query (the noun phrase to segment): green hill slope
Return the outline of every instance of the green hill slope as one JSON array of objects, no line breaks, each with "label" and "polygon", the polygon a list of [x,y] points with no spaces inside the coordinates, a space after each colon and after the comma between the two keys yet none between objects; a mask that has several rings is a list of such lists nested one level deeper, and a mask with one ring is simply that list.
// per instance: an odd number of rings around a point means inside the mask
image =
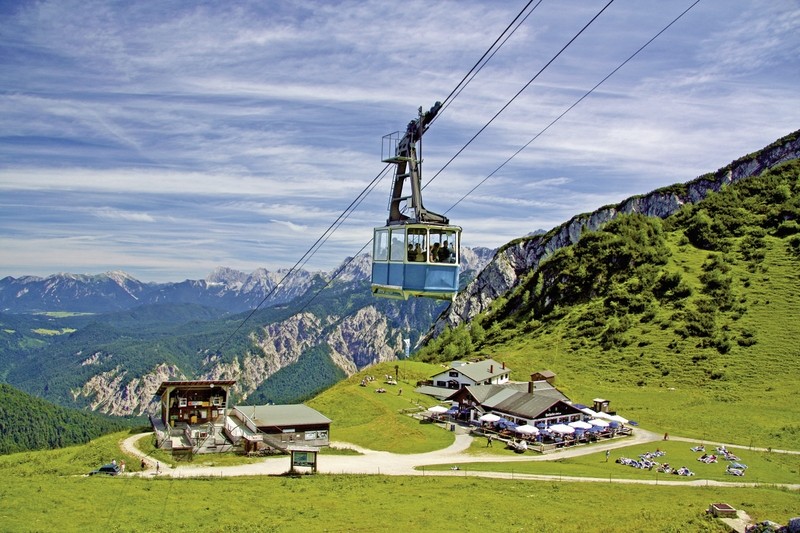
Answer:
[{"label": "green hill slope", "polygon": [[85,443],[99,436],[125,427],[124,423],[107,419],[77,410],[60,407],[38,398],[28,395],[5,384],[0,384],[0,454],[5,454],[28,450],[51,448],[58,448]]},{"label": "green hill slope", "polygon": [[797,289],[800,278],[800,162],[793,161],[760,176],[740,181],[665,220],[632,215],[613,220],[600,231],[585,233],[576,245],[557,251],[513,291],[469,324],[444,333],[417,355],[423,360],[439,361],[460,357],[490,357],[505,361],[514,371],[512,379],[525,380],[531,372],[547,367],[558,374],[558,386],[578,402],[601,396],[611,399],[613,408],[646,426],[688,436],[772,447],[796,448],[800,438],[800,408],[794,398],[800,387],[800,299]]},{"label": "green hill slope", "polygon": [[[332,438],[377,450],[391,451],[397,453],[419,453],[440,449],[453,443],[453,434],[431,424],[425,424],[402,413],[406,410],[416,410],[436,404],[434,399],[414,392],[416,382],[428,378],[438,370],[437,366],[405,360],[378,364],[338,383],[307,403],[324,414],[332,420],[331,430]],[[397,377],[397,385],[387,385],[384,380],[387,375]],[[375,379],[360,384],[368,376]],[[386,389],[386,393],[376,393],[380,389]]]}]

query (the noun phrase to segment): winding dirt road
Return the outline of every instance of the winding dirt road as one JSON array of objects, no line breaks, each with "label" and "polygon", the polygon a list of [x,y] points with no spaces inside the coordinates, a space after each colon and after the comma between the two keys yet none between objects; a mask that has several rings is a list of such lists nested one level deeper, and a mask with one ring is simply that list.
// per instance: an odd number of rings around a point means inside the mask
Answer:
[{"label": "winding dirt road", "polygon": [[[471,435],[464,433],[457,433],[453,444],[444,449],[418,454],[400,454],[371,450],[347,443],[332,442],[331,445],[340,448],[352,448],[362,455],[323,455],[319,457],[318,473],[334,474],[471,476],[507,479],[654,484],[690,486],[694,485],[736,487],[754,487],[757,483],[714,481],[710,480],[628,479],[598,478],[457,470],[435,471],[425,470],[424,466],[438,464],[460,464],[474,462],[516,462],[545,461],[590,454],[627,446],[661,440],[661,435],[638,428],[632,437],[591,446],[576,447],[545,455],[531,454],[509,456],[489,455],[478,456],[466,453],[473,439]],[[269,457],[259,462],[230,466],[205,466],[181,465],[174,467],[160,465],[159,475],[177,478],[276,475],[286,473],[289,469],[289,456]],[[152,433],[143,433],[124,439],[122,449],[129,454],[145,460],[149,467],[145,472],[130,475],[155,475],[156,461],[142,452],[135,446],[135,442]],[[793,490],[800,490],[800,484],[771,484]],[[690,440],[677,438],[673,440]]]}]

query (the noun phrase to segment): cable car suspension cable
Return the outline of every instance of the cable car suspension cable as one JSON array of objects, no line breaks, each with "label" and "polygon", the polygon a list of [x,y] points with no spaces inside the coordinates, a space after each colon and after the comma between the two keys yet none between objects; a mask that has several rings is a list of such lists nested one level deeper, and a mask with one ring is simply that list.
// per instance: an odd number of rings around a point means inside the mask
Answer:
[{"label": "cable car suspension cable", "polygon": [[464,195],[454,204],[443,213],[446,214],[457,206],[480,186],[492,177],[514,158],[518,155],[537,139],[586,98],[641,52],[700,2],[700,0],[696,0],[668,24],[646,42],[577,100],[554,119],[525,144],[510,156],[500,165]]},{"label": "cable car suspension cable", "polygon": [[[391,165],[387,165],[359,195],[314,244],[261,301],[222,344],[218,350],[219,352],[289,276],[316,253],[316,251],[344,221],[350,214],[374,188]],[[430,184],[451,163],[526,89],[615,1],[610,0],[602,9],[545,64],[528,83],[513,96],[428,182],[423,188]],[[478,187],[491,177],[511,159],[523,150],[598,87],[677,21],[701,0],[696,0],[693,4],[671,22],[589,91],[573,104],[563,113],[475,187],[445,212],[448,212],[454,208]],[[497,48],[494,52],[490,52],[502,37],[534,0],[531,0],[462,80],[445,100],[451,102],[485,65],[516,30],[541,3],[541,1],[531,10]],[[371,239],[332,276],[330,280],[301,308],[302,313],[321,291],[328,287],[349,264],[371,244]],[[480,63],[488,56],[488,59],[479,67]],[[465,83],[466,78],[471,78]]]},{"label": "cable car suspension cable", "polygon": [[541,75],[543,71],[549,67],[615,0],[610,0],[590,21],[585,24],[582,29],[566,43],[537,73],[484,125],[480,128],[466,144],[454,154],[448,162],[422,187],[423,189],[432,183],[440,174],[445,169],[502,113]]},{"label": "cable car suspension cable", "polygon": [[224,347],[261,307],[276,291],[286,279],[290,276],[310,259],[335,230],[366,197],[380,181],[391,167],[388,163],[359,194],[350,204],[325,231],[317,240],[261,300],[241,322],[235,329],[217,348],[216,353],[220,353]]},{"label": "cable car suspension cable", "polygon": [[[429,185],[453,160],[457,157],[517,98],[545,71],[598,17],[615,1],[609,0],[607,4],[594,15],[528,82],[471,138],[428,182],[425,186]],[[327,283],[314,294],[310,300],[303,305],[301,312],[306,309],[308,305],[315,300],[317,295],[334,281],[338,274],[337,271]],[[370,240],[348,261],[343,265],[339,272],[341,272],[361,253],[368,247],[372,240]],[[456,94],[461,94],[457,87],[448,97],[452,101],[451,95]],[[520,16],[531,3],[530,1],[515,19],[516,21]],[[501,37],[497,39],[490,49],[493,48],[503,35],[501,33]],[[478,65],[489,52],[488,50],[476,65]],[[429,124],[432,124],[438,116],[438,113]],[[469,75],[469,74],[459,83],[459,87]],[[534,7],[535,10],[541,2]],[[448,211],[455,207],[454,204]],[[494,54],[493,52],[489,57],[491,58]],[[514,31],[520,26],[518,24]],[[513,25],[513,21],[509,26]],[[508,29],[507,27],[504,34]]]},{"label": "cable car suspension cable", "polygon": [[[538,133],[533,138],[520,148],[511,156],[449,208],[445,212],[445,214],[452,210],[477,189],[481,185],[496,174],[500,170],[512,159],[520,153],[564,116],[592,93],[641,52],[698,4],[700,0],[694,2],[658,32],[633,53],[588,91],[571,105],[555,119]],[[316,297],[319,293],[330,285],[334,280],[336,276],[332,276],[325,286],[315,293],[313,297],[304,305],[301,311],[305,309]],[[370,240],[347,262],[345,263],[340,271],[347,267],[351,262],[369,246],[372,240]]]},{"label": "cable car suspension cable", "polygon": [[483,68],[503,46],[508,40],[536,9],[541,4],[543,0],[539,0],[533,8],[520,20],[523,14],[533,2],[535,0],[530,0],[492,44],[464,77],[451,92],[442,102],[442,107],[439,112],[430,123],[431,125],[441,114],[460,94]]},{"label": "cable car suspension cable", "polygon": [[[350,213],[358,206],[375,187],[387,172],[391,165],[387,164],[384,168],[359,194],[356,198],[339,216],[295,264],[273,287],[251,311],[236,328],[219,346],[217,353],[221,352],[224,347],[274,293],[283,282],[312,257],[323,243],[327,241],[331,234],[348,218]],[[463,89],[485,65],[536,8],[541,4],[541,0],[532,9],[494,51],[492,51],[497,44],[527,9],[534,0],[530,0],[477,62],[447,97],[448,105],[458,96]],[[370,240],[348,261],[342,267],[339,272],[335,273],[322,289],[315,294],[303,307],[300,311],[301,312],[315,299],[317,294],[329,286],[342,270],[348,266],[373,241]]]}]

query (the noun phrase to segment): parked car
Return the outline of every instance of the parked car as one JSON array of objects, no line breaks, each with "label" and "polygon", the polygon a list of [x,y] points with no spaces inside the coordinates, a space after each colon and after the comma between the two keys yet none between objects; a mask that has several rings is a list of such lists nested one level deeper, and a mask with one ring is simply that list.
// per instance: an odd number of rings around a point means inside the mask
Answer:
[{"label": "parked car", "polygon": [[121,472],[120,467],[114,464],[106,464],[97,469],[90,472],[89,475],[103,474],[108,475],[113,475],[111,476],[117,475]]}]

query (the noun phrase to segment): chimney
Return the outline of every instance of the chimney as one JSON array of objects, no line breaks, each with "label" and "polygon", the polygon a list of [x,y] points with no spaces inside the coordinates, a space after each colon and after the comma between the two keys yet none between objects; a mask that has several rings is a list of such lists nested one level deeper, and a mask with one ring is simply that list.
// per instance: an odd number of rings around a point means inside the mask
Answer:
[{"label": "chimney", "polygon": [[533,381],[529,381],[528,384],[528,394],[533,394],[534,392],[534,383]]},{"label": "chimney", "polygon": [[502,369],[505,370],[505,363],[503,360],[502,365]]},{"label": "chimney", "polygon": [[493,367],[494,369],[493,365],[490,365],[489,372],[491,375],[493,372]]}]

